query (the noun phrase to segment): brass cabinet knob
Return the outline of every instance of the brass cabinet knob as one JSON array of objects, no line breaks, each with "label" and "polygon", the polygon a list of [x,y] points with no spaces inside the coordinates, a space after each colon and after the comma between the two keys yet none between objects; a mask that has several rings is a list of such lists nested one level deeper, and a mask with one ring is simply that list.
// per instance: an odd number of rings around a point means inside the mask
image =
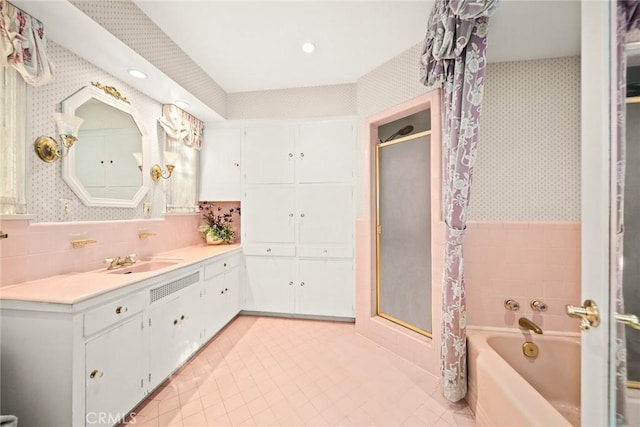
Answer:
[{"label": "brass cabinet knob", "polygon": [[304,286],[305,284],[305,282],[301,282],[300,285],[300,286]]},{"label": "brass cabinet knob", "polygon": [[223,265],[223,267],[227,267],[227,263],[225,262]]},{"label": "brass cabinet knob", "polygon": [[290,158],[294,157],[293,156],[293,153],[288,153]]},{"label": "brass cabinet knob", "polygon": [[271,251],[271,248],[267,248],[266,251],[268,253],[272,252]]},{"label": "brass cabinet knob", "polygon": [[127,307],[123,306],[119,306],[115,309],[115,313],[117,314],[121,314],[124,313],[128,311]]},{"label": "brass cabinet knob", "polygon": [[305,156],[303,152],[300,153],[300,158],[303,158]]},{"label": "brass cabinet knob", "polygon": [[173,324],[174,325],[178,325],[179,321],[178,319],[174,319]]},{"label": "brass cabinet knob", "polygon": [[301,218],[304,218],[305,216],[304,212],[303,214],[302,212],[300,215]]},{"label": "brass cabinet knob", "polygon": [[292,281],[291,281],[289,282],[289,286],[291,286],[295,283]]},{"label": "brass cabinet knob", "polygon": [[100,378],[103,376],[103,372],[100,371],[96,369],[92,371],[89,376],[91,379]]}]

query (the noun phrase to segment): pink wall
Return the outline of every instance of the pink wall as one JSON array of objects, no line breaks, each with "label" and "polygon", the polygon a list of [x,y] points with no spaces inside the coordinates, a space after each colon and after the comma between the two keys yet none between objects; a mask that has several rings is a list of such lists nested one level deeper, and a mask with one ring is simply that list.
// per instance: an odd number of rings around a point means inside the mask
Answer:
[{"label": "pink wall", "polygon": [[225,202],[209,201],[199,201],[199,208],[201,212],[201,217],[200,222],[204,222],[202,216],[207,207],[215,208],[216,209],[220,208],[221,209],[220,213],[227,213],[230,209],[234,209],[232,217],[232,227],[235,232],[235,243],[241,243],[241,217],[240,202],[230,201]]},{"label": "pink wall", "polygon": [[[574,222],[542,223],[474,222],[468,224],[463,247],[464,252],[467,299],[467,325],[518,328],[518,318],[524,316],[532,320],[544,330],[579,332],[579,322],[568,317],[564,311],[565,304],[580,305],[581,287],[581,246],[580,223]],[[528,303],[535,298],[541,299],[550,308],[545,312],[533,312]],[[505,310],[502,303],[507,297],[520,302],[521,309],[516,312]]]},{"label": "pink wall", "polygon": [[[201,218],[196,215],[169,215],[162,219],[89,222],[31,223],[27,220],[2,220],[2,231],[8,234],[9,238],[0,240],[0,287],[65,273],[90,271],[104,267],[104,259],[134,253],[141,259],[174,249],[203,243],[197,229]],[[77,239],[93,239],[98,243],[80,248],[72,248],[71,241]],[[157,234],[142,241],[138,236],[139,231],[146,231]]]}]

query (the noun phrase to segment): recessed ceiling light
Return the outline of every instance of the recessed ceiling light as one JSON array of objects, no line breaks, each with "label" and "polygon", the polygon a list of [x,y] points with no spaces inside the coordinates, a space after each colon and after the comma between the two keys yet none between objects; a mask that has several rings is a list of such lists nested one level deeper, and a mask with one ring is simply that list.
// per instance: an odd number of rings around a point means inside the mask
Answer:
[{"label": "recessed ceiling light", "polygon": [[315,45],[311,42],[305,42],[302,44],[302,48],[303,52],[308,53],[312,53],[315,49]]},{"label": "recessed ceiling light", "polygon": [[177,107],[184,109],[189,107],[190,105],[190,104],[184,101],[179,100],[175,100],[174,103]]},{"label": "recessed ceiling light", "polygon": [[148,76],[144,73],[138,70],[134,69],[129,69],[128,71],[131,76],[141,79],[145,79]]}]

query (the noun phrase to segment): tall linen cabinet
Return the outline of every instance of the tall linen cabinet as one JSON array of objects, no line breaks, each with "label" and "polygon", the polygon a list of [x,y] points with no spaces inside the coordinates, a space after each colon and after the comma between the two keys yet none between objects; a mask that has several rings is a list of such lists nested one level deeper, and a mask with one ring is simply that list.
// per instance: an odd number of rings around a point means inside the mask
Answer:
[{"label": "tall linen cabinet", "polygon": [[353,118],[254,123],[244,127],[242,133],[242,239],[247,276],[241,302],[246,312],[353,318],[355,293],[353,263],[354,217],[353,177],[354,173],[355,123]]}]

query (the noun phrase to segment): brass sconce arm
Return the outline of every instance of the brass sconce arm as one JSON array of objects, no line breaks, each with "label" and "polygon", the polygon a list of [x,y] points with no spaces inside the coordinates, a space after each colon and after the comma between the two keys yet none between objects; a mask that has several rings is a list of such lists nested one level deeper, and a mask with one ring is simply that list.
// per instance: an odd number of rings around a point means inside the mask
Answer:
[{"label": "brass sconce arm", "polygon": [[154,164],[151,169],[151,176],[154,182],[158,182],[160,178],[166,179],[170,178],[175,167],[174,165],[168,165],[166,166],[166,170],[163,170],[159,164]]},{"label": "brass sconce arm", "polygon": [[161,178],[166,179],[170,178],[175,168],[175,166],[180,157],[178,153],[170,152],[165,152],[164,156],[166,164],[166,169],[163,170],[159,164],[154,164],[151,169],[151,176],[153,181],[156,182]]},{"label": "brass sconce arm", "polygon": [[70,115],[66,115],[59,113],[54,114],[59,136],[62,142],[62,148],[53,137],[45,136],[41,136],[36,139],[35,144],[35,150],[40,159],[48,163],[52,162],[67,155],[70,149],[77,140],[79,128],[83,121],[82,118]]}]

